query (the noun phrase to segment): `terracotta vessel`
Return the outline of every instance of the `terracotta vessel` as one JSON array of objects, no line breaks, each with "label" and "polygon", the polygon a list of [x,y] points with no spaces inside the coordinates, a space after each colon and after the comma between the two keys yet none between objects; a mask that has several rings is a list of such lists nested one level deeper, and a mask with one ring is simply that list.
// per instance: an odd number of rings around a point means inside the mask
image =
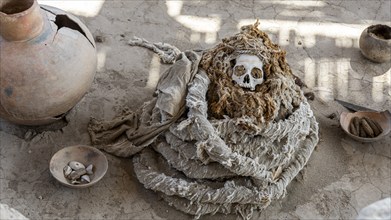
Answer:
[{"label": "terracotta vessel", "polygon": [[[342,112],[340,116],[340,124],[345,133],[353,139],[363,142],[372,142],[377,141],[389,136],[389,134],[391,130],[391,114],[389,111],[377,112],[368,112],[361,111],[352,113],[348,112]],[[351,122],[351,120],[355,117],[367,117],[377,122],[382,127],[383,131],[381,134],[376,137],[372,138],[365,138],[353,135],[349,130],[349,126]]]},{"label": "terracotta vessel", "polygon": [[378,24],[370,26],[363,31],[360,37],[359,42],[359,46],[363,55],[370,60],[378,63],[387,62],[391,60],[391,27],[386,25]]},{"label": "terracotta vessel", "polygon": [[79,102],[91,86],[96,70],[96,47],[93,37],[87,28],[78,18],[59,9],[47,6],[39,6],[36,0],[1,0],[0,5],[0,103],[0,118],[19,124],[30,125],[38,125],[51,123],[59,119],[75,105]]},{"label": "terracotta vessel", "polygon": [[[51,172],[52,176],[62,184],[68,187],[73,188],[84,188],[89,187],[97,183],[101,179],[103,178],[107,171],[108,167],[108,162],[106,156],[98,149],[94,147],[82,145],[76,145],[63,148],[54,154],[51,159],[49,167]],[[69,180],[65,177],[63,169],[70,161],[77,161],[82,163],[86,165],[92,164],[94,166],[93,173],[90,177],[91,177],[91,182],[84,184],[71,184]]]}]

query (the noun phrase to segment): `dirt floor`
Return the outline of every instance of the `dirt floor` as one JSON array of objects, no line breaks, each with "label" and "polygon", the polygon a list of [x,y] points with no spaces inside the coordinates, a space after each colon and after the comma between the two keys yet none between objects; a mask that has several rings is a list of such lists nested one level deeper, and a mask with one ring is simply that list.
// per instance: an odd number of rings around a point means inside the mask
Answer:
[{"label": "dirt floor", "polygon": [[[110,119],[125,109],[136,109],[145,101],[151,98],[160,73],[169,67],[160,63],[157,55],[146,49],[127,45],[128,40],[135,36],[142,37],[152,42],[165,42],[176,46],[181,50],[210,48],[225,37],[237,33],[241,25],[253,23],[256,18],[260,19],[262,29],[287,51],[287,59],[293,70],[315,93],[315,100],[310,102],[320,126],[320,141],[312,155],[306,169],[289,185],[287,196],[279,201],[275,201],[264,211],[255,213],[253,219],[355,219],[359,210],[371,203],[391,195],[391,137],[372,143],[360,143],[349,138],[339,127],[339,114],[347,110],[332,100],[337,98],[378,110],[391,110],[391,63],[376,64],[365,59],[360,53],[358,40],[362,31],[369,25],[380,23],[391,25],[390,0],[327,1],[144,1],[130,0],[58,1],[38,1],[64,9],[83,19],[93,35],[97,38],[98,70],[91,89],[66,117],[67,121],[61,121],[50,126],[36,128],[13,125],[5,121],[0,120],[0,203],[6,204],[32,219],[192,219],[193,217],[176,210],[168,205],[153,192],[143,188],[135,176],[131,160],[127,158],[118,158],[108,154],[109,168],[104,178],[94,186],[84,189],[73,189],[62,186],[49,173],[49,161],[54,153],[67,146],[91,143],[86,128],[91,117]],[[200,219],[238,219],[236,215],[204,216]]]}]

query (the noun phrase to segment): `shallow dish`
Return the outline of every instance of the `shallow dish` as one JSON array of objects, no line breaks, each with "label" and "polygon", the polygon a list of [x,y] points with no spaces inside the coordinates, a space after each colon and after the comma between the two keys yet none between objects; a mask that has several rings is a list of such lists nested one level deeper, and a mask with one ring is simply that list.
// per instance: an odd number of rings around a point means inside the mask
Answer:
[{"label": "shallow dish", "polygon": [[[390,133],[391,127],[391,114],[389,111],[377,112],[365,112],[361,111],[359,112],[351,113],[347,112],[343,112],[340,116],[340,124],[343,130],[352,138],[359,141],[364,142],[371,142],[379,140],[385,137]],[[357,136],[354,135],[350,133],[349,128],[349,126],[351,119],[356,116],[360,118],[365,116],[379,123],[383,130],[383,132],[376,137],[372,138],[365,138]]]},{"label": "shallow dish", "polygon": [[[104,154],[99,150],[95,148],[88,146],[81,145],[77,145],[64,148],[55,153],[51,159],[50,164],[50,171],[54,178],[64,185],[73,188],[85,188],[93,185],[99,181],[103,177],[107,171],[108,167],[108,162]],[[93,164],[94,168],[93,174],[89,176],[91,177],[91,182],[83,184],[71,184],[69,180],[64,177],[63,168],[67,165],[69,161],[77,161],[82,163],[86,165]]]}]

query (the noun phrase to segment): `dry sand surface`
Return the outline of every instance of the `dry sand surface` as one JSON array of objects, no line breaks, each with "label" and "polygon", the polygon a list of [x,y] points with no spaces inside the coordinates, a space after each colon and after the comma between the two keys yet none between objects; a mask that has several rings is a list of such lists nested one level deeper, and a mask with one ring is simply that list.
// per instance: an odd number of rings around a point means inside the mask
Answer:
[{"label": "dry sand surface", "polygon": [[[82,144],[89,145],[90,141],[87,131],[87,125],[91,117],[109,119],[127,109],[135,110],[145,101],[151,98],[160,73],[169,67],[160,63],[157,55],[143,48],[127,46],[127,42],[134,36],[143,37],[152,42],[165,42],[176,46],[181,50],[210,48],[225,37],[237,33],[241,25],[253,23],[257,17],[261,21],[260,27],[287,51],[287,59],[294,73],[300,77],[315,94],[315,100],[309,102],[320,125],[320,141],[303,172],[289,185],[287,196],[279,201],[274,201],[265,211],[255,213],[253,219],[351,219],[356,217],[359,210],[371,203],[391,195],[391,137],[372,143],[362,143],[354,141],[344,134],[339,125],[339,116],[345,109],[332,100],[337,98],[379,110],[391,110],[391,63],[376,64],[367,60],[359,53],[358,40],[361,33],[367,26],[378,23],[391,25],[390,0],[328,1],[142,1],[132,0],[78,1],[38,1],[68,10],[83,19],[93,35],[97,37],[98,69],[93,85],[85,96],[71,111],[64,120],[49,126],[34,128],[14,125],[0,120],[0,203],[6,204],[32,219],[192,219],[192,217],[170,207],[153,192],[147,190],[137,181],[130,158],[118,158],[108,154],[109,168],[105,177],[93,187],[77,190],[61,186],[49,173],[49,161],[53,154],[63,147]],[[238,219],[236,215],[203,216],[202,219]]]}]

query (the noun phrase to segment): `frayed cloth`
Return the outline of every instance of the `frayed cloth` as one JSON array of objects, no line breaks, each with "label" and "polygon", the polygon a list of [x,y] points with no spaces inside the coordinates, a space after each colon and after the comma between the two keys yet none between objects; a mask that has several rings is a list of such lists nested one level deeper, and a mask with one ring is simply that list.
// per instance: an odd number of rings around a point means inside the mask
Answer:
[{"label": "frayed cloth", "polygon": [[151,43],[144,39],[143,38],[133,37],[133,39],[129,40],[128,43],[131,46],[141,46],[149,49],[153,51],[157,54],[158,54],[162,62],[166,64],[172,64],[174,63],[181,52],[178,48],[172,45],[165,43]]},{"label": "frayed cloth", "polygon": [[[188,111],[187,118],[170,126],[170,130],[165,133],[165,138],[159,139],[160,144],[154,145],[155,151],[148,148],[135,156],[133,161],[137,178],[147,188],[162,193],[164,199],[178,209],[196,216],[217,212],[226,213],[238,212],[245,219],[249,218],[254,210],[261,210],[267,207],[272,200],[279,199],[285,195],[287,186],[305,165],[318,141],[318,125],[307,101],[303,102],[297,110],[285,120],[271,123],[267,125],[259,126],[253,118],[242,118],[218,120],[208,120],[206,95],[209,83],[209,79],[201,69],[192,82],[186,99]],[[196,156],[192,157],[195,152]]]},{"label": "frayed cloth", "polygon": [[187,84],[191,82],[198,69],[198,64],[200,60],[200,55],[191,51],[179,53],[176,63],[161,76],[158,83],[156,91],[156,97],[145,103],[140,109],[135,112],[127,112],[120,116],[110,121],[103,121],[92,118],[88,127],[89,134],[93,145],[117,156],[124,157],[128,157],[134,155],[153,142],[157,136],[166,131],[170,125],[179,119],[185,111],[185,99],[187,88]]},{"label": "frayed cloth", "polygon": [[[309,104],[295,82],[295,78],[285,60],[285,52],[270,41],[266,34],[258,30],[256,24],[242,27],[241,33],[231,38],[224,39],[223,43],[204,53],[201,60],[200,55],[193,51],[178,53],[177,49],[159,47],[166,44],[153,44],[139,39],[131,44],[147,47],[158,53],[161,58],[166,57],[166,62],[176,62],[161,76],[156,89],[156,97],[145,103],[137,112],[128,112],[110,121],[91,120],[88,128],[93,144],[97,147],[115,155],[123,157],[133,156],[133,163],[138,180],[147,188],[157,192],[166,201],[177,209],[198,217],[206,214],[225,213],[238,213],[245,219],[250,219],[254,211],[264,209],[274,200],[284,197],[288,185],[304,167],[318,142],[318,125]],[[267,80],[253,92],[246,91],[231,82],[229,76],[230,62],[236,54],[248,53],[256,55],[264,60]]]}]

